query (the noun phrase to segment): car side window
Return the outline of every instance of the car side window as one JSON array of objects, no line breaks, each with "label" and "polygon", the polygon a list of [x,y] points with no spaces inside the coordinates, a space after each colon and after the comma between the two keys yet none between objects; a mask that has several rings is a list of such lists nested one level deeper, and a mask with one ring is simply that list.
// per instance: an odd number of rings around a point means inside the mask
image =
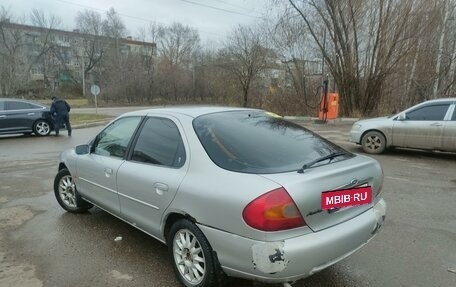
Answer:
[{"label": "car side window", "polygon": [[449,104],[442,104],[438,105],[431,105],[422,107],[409,112],[405,115],[407,120],[422,121],[442,121],[444,118],[449,106]]},{"label": "car side window", "polygon": [[164,118],[155,118],[151,117],[148,118],[139,134],[137,141],[133,150],[132,160],[135,161],[172,167],[181,167],[185,162],[186,156],[182,138],[176,125],[172,120]]},{"label": "car side window", "polygon": [[4,101],[0,101],[0,111],[6,110],[5,109],[5,102]]},{"label": "car side window", "polygon": [[6,110],[16,110],[31,109],[32,107],[32,105],[28,103],[24,102],[16,101],[7,101],[6,104]]},{"label": "car side window", "polygon": [[98,155],[115,157],[122,158],[125,156],[127,149],[129,143],[138,125],[141,120],[141,117],[126,117],[118,120],[114,122],[101,132],[96,138],[93,145],[92,150],[93,153]]},{"label": "car side window", "polygon": [[456,106],[454,110],[453,109],[452,121],[456,121]]}]

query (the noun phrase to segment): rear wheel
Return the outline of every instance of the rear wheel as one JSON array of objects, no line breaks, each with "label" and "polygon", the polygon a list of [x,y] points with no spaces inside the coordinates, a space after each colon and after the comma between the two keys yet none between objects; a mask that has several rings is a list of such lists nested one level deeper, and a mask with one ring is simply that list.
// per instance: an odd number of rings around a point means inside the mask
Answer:
[{"label": "rear wheel", "polygon": [[45,120],[37,120],[34,124],[33,128],[33,132],[38,136],[45,136],[49,135],[51,131],[51,127],[49,123]]},{"label": "rear wheel", "polygon": [[218,263],[216,263],[213,256],[213,252],[208,242],[203,233],[199,230],[197,226],[190,221],[185,219],[181,219],[173,224],[167,237],[167,241],[169,253],[172,259],[173,268],[180,281],[187,287],[199,287],[218,286],[217,279],[217,274],[220,270]]},{"label": "rear wheel", "polygon": [[83,200],[78,193],[75,185],[71,175],[68,169],[63,169],[58,172],[55,178],[54,183],[54,190],[56,198],[61,207],[70,212],[75,213],[80,213],[86,211],[93,206],[93,205]]},{"label": "rear wheel", "polygon": [[379,132],[375,131],[368,131],[362,138],[361,142],[363,150],[367,153],[374,154],[379,154],[383,152],[385,150],[386,146],[386,140],[383,134]]}]

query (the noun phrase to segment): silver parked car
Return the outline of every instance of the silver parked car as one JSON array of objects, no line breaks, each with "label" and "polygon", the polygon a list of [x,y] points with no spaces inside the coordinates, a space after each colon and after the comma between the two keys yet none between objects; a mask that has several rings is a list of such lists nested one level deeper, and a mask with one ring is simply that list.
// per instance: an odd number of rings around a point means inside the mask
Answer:
[{"label": "silver parked car", "polygon": [[363,150],[368,153],[382,153],[387,147],[398,147],[445,151],[452,152],[456,152],[456,98],[446,98],[427,101],[414,106],[393,116],[361,120],[355,123],[351,130],[351,141],[358,144],[362,145]]},{"label": "silver parked car", "polygon": [[69,212],[83,212],[95,205],[168,245],[176,275],[185,286],[213,286],[227,275],[272,283],[287,283],[309,276],[345,258],[363,246],[373,238],[383,223],[387,207],[381,196],[383,173],[379,162],[368,157],[351,153],[298,125],[261,110],[217,107],[176,107],[133,112],[122,115],[106,126],[89,144],[78,146],[61,154],[59,170],[54,183],[55,196],[60,205]]}]

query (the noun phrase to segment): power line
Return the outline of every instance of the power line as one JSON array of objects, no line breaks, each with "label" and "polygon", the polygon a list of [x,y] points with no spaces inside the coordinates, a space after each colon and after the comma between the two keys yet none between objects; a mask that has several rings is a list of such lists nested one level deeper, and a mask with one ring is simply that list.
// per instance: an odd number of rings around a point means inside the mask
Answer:
[{"label": "power line", "polygon": [[[56,1],[75,6],[78,6],[86,9],[99,11],[102,12],[108,12],[108,10],[101,9],[90,6],[77,3],[65,0],[56,0]],[[149,23],[154,22],[156,22],[163,25],[166,25],[166,23],[157,21],[150,19],[134,16],[122,13],[116,11],[117,14],[124,17],[133,19]],[[198,29],[201,33],[213,35],[220,37],[225,37],[221,35],[216,33],[206,31]]]},{"label": "power line", "polygon": [[254,12],[255,14],[263,16],[263,14],[259,12],[254,9],[247,8],[247,7],[231,3],[227,1],[221,0],[212,0],[212,1],[225,4],[226,5],[237,8],[243,10],[247,11],[248,12]]},{"label": "power line", "polygon": [[201,3],[188,0],[180,0],[180,1],[195,5],[207,8],[225,12],[233,14],[235,14],[258,19],[262,17],[260,17],[243,13],[235,11],[217,7]]}]

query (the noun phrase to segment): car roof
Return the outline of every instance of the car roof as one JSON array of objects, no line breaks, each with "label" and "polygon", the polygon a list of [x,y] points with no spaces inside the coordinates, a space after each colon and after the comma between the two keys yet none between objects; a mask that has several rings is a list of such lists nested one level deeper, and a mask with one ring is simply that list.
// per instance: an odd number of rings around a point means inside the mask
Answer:
[{"label": "car roof", "polygon": [[29,100],[18,98],[0,98],[0,100],[16,101],[29,101]]},{"label": "car roof", "polygon": [[18,101],[31,103],[43,106],[46,106],[38,102],[36,102],[32,100],[17,98],[0,98],[0,101]]},{"label": "car roof", "polygon": [[429,100],[424,102],[425,103],[431,103],[436,102],[434,103],[443,102],[456,102],[456,97],[451,97],[449,98],[442,98]]},{"label": "car roof", "polygon": [[123,116],[128,116],[137,115],[144,116],[148,114],[155,113],[155,114],[159,113],[166,114],[175,114],[186,115],[190,117],[195,118],[202,115],[220,112],[239,111],[253,111],[259,109],[245,108],[234,107],[212,106],[174,106],[170,107],[160,107],[142,110],[130,112],[123,114]]}]

